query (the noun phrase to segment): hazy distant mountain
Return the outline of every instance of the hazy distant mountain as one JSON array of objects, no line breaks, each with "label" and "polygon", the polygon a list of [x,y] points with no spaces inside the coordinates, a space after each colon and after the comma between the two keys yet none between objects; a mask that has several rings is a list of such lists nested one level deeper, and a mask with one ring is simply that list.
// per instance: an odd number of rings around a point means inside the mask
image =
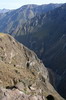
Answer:
[{"label": "hazy distant mountain", "polygon": [[61,4],[49,4],[47,5],[40,5],[42,6],[34,5],[27,5],[23,6],[20,8],[19,9],[8,12],[7,13],[2,15],[0,18],[0,30],[1,32],[12,33],[17,33],[19,31],[20,27],[22,28],[24,24],[24,23],[33,18],[37,15],[39,15],[43,13],[45,13],[51,10],[52,10],[57,7],[61,6]]},{"label": "hazy distant mountain", "polygon": [[0,13],[5,13],[9,11],[9,9],[0,9]]}]

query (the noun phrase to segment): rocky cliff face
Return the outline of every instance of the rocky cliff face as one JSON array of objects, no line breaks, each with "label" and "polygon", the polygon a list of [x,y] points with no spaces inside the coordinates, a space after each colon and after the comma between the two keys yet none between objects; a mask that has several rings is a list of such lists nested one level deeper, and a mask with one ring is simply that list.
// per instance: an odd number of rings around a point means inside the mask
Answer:
[{"label": "rocky cliff face", "polygon": [[49,81],[50,80],[49,76],[48,71],[43,64],[42,61],[40,61],[35,53],[27,48],[23,45],[18,42],[12,37],[9,35],[4,34],[0,33],[0,100],[63,100],[63,98],[61,98],[59,94],[56,92],[52,86]]}]

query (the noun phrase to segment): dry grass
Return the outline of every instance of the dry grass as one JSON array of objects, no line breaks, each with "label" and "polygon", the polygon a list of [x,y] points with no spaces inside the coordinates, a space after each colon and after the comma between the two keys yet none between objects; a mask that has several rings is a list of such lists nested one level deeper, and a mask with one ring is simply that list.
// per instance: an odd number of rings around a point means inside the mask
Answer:
[{"label": "dry grass", "polygon": [[5,64],[4,62],[0,62],[0,85],[4,86],[4,87],[8,86],[12,86],[16,84],[16,83],[25,79],[26,80],[31,81],[35,80],[35,76],[32,75],[30,71],[27,71],[27,69],[22,67],[23,68],[19,68],[12,66],[14,65]]}]

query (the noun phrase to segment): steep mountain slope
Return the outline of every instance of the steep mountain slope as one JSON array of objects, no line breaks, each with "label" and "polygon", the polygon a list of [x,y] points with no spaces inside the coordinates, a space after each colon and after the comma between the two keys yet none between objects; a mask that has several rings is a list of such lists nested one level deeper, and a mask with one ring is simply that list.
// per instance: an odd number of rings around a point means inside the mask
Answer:
[{"label": "steep mountain slope", "polygon": [[[64,100],[64,99],[60,97],[60,96],[54,89],[51,85],[49,81],[50,80],[49,76],[48,71],[40,60],[38,59],[36,54],[32,51],[27,48],[23,45],[17,42],[14,38],[9,35],[8,35],[1,33],[0,34],[0,100],[7,100],[5,99],[10,100]],[[5,88],[7,89],[4,89]]]},{"label": "steep mountain slope", "polygon": [[34,5],[26,5],[21,7],[21,8],[11,11],[8,12],[0,16],[0,32],[11,33],[11,34],[14,33],[14,34],[18,32],[21,26],[21,29],[24,25],[24,23],[25,23],[29,20],[33,18],[37,15],[41,15],[39,14],[44,13],[54,9],[55,8],[61,6],[61,4],[49,4],[47,5],[40,5],[42,6]]}]

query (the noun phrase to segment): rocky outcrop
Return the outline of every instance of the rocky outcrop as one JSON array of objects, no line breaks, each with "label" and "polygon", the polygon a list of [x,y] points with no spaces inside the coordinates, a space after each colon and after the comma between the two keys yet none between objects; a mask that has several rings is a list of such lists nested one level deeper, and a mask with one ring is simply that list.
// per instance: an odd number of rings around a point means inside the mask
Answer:
[{"label": "rocky outcrop", "polygon": [[49,81],[50,81],[50,80],[49,76],[48,71],[43,64],[42,61],[40,61],[35,53],[27,48],[23,45],[18,42],[12,37],[9,35],[5,35],[7,34],[0,33],[0,100],[50,100],[51,97],[51,100],[63,100],[63,98],[61,98],[59,94],[56,92],[52,86]]},{"label": "rocky outcrop", "polygon": [[[1,97],[0,95],[0,100],[55,100],[53,96],[50,95],[45,98],[46,97],[38,95],[35,95],[31,96],[33,95],[28,95],[22,92],[17,89],[11,90],[7,90],[2,88],[1,90],[0,88],[0,93]],[[50,98],[52,99],[49,99]]]}]

